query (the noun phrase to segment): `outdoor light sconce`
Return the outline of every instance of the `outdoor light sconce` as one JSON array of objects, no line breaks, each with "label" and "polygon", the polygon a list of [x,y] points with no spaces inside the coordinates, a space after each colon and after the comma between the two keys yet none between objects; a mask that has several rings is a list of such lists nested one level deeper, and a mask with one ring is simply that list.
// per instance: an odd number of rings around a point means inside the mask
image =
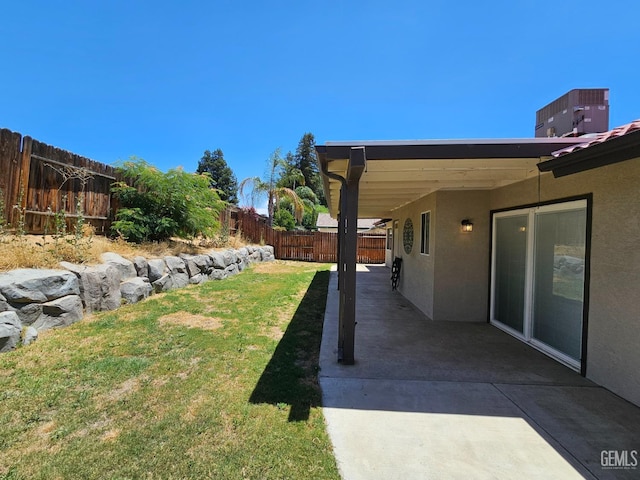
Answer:
[{"label": "outdoor light sconce", "polygon": [[466,232],[465,233],[474,231],[473,230],[473,223],[468,219],[463,219],[461,222],[461,223],[462,232]]}]

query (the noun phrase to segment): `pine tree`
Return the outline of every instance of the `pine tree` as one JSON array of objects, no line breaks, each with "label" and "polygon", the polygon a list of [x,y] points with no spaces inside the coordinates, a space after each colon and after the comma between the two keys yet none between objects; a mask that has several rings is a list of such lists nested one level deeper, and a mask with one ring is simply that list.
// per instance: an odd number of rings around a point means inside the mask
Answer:
[{"label": "pine tree", "polygon": [[305,184],[305,178],[297,163],[296,159],[293,154],[289,151],[283,160],[279,178],[277,183],[279,187],[283,187],[290,188],[294,190],[298,187]]},{"label": "pine tree", "polygon": [[197,172],[199,174],[207,172],[211,175],[211,179],[212,187],[219,190],[219,194],[221,199],[229,203],[234,204],[238,203],[237,193],[238,187],[237,180],[233,172],[226,162],[223,153],[221,149],[217,149],[213,152],[206,150],[198,165]]},{"label": "pine tree", "polygon": [[318,198],[321,204],[326,205],[326,202],[322,186],[322,182],[318,168],[315,146],[315,139],[313,133],[307,132],[301,137],[294,157],[296,166],[302,173],[304,177],[304,184],[312,189]]}]

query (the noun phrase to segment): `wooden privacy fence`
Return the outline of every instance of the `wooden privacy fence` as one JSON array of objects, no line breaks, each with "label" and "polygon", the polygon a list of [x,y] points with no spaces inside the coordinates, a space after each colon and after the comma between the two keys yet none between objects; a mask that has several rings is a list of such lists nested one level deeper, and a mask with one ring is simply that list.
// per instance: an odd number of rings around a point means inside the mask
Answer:
[{"label": "wooden privacy fence", "polygon": [[[83,217],[96,228],[96,233],[107,233],[117,208],[110,193],[111,184],[122,179],[112,167],[46,144],[7,129],[0,129],[0,185],[4,209],[4,220],[15,228],[22,216],[25,233],[43,233],[47,227],[52,232],[52,214],[62,211],[69,225],[79,214],[77,206],[78,199],[82,199],[81,207]],[[276,258],[283,259],[333,263],[337,262],[337,233],[294,231],[290,232],[273,230],[262,216],[254,216],[232,206],[221,213],[220,221],[231,235],[239,232],[252,243],[268,244],[274,247]],[[362,263],[385,263],[385,236],[358,234],[357,262]]]},{"label": "wooden privacy fence", "polygon": [[[24,230],[29,233],[43,233],[46,225],[51,223],[51,213],[64,212],[67,222],[78,217],[77,203],[82,193],[82,213],[87,222],[93,224],[99,234],[108,230],[113,213],[113,208],[110,190],[112,182],[120,179],[112,167],[46,144],[6,129],[0,129],[0,185],[3,195],[5,221],[15,226],[22,212],[24,219]],[[15,204],[21,208],[14,208]]]},{"label": "wooden privacy fence", "polygon": [[[280,231],[274,230],[268,226],[266,220],[260,217],[256,217],[241,211],[234,212],[235,221],[233,222],[235,230],[240,232],[246,239],[254,243],[261,243],[273,245],[276,259],[291,260],[296,260],[326,263],[337,263],[337,233],[296,231]],[[358,233],[357,263],[385,263],[385,249],[386,237],[382,235],[374,235]]]},{"label": "wooden privacy fence", "polygon": [[[299,260],[326,263],[337,263],[337,233],[321,232],[292,232],[277,232],[274,248],[276,252],[275,258],[293,260]],[[357,243],[357,263],[385,263],[385,236],[359,233]]]}]

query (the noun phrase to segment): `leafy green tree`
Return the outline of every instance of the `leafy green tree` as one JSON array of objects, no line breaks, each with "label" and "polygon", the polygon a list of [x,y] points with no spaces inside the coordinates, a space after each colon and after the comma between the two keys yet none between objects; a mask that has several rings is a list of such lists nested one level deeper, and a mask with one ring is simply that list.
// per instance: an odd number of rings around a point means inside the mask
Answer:
[{"label": "leafy green tree", "polygon": [[295,191],[298,197],[304,200],[309,200],[313,204],[319,203],[317,196],[311,188],[306,186],[298,186]]},{"label": "leafy green tree", "polygon": [[275,211],[274,218],[274,226],[279,227],[285,230],[294,230],[296,225],[294,217],[288,209],[281,208]]},{"label": "leafy green tree", "polygon": [[[302,202],[304,209],[302,218],[298,222],[304,230],[316,230],[316,223],[319,209],[325,208],[318,204],[318,200],[314,192],[309,187],[303,186],[298,186],[295,191]],[[292,214],[294,213],[294,206],[289,198],[282,198],[274,215],[274,225],[288,227],[288,225],[281,224],[279,219],[279,213],[281,210],[285,210]]]},{"label": "leafy green tree", "polygon": [[296,221],[301,221],[304,213],[304,207],[302,202],[291,188],[278,186],[278,181],[281,176],[284,166],[284,162],[280,155],[280,149],[276,149],[269,158],[267,172],[264,179],[257,177],[248,177],[241,181],[239,188],[240,195],[246,198],[244,192],[246,188],[251,188],[250,198],[252,207],[262,196],[267,195],[267,205],[269,225],[273,226],[274,213],[278,209],[281,198],[289,198],[294,206],[294,217]]},{"label": "leafy green tree", "polygon": [[173,169],[164,173],[141,159],[132,158],[117,168],[126,180],[112,184],[112,190],[120,205],[111,228],[114,235],[122,235],[126,240],[136,242],[165,240],[173,236],[184,238],[192,238],[199,235],[209,237],[214,235],[219,228],[218,215],[224,204],[216,190],[210,188],[211,181],[208,174],[189,174],[180,169]]},{"label": "leafy green tree", "polygon": [[291,152],[288,152],[283,160],[279,178],[278,181],[278,186],[290,188],[294,190],[299,186],[305,185],[305,178],[302,172],[298,167],[298,165],[294,156]]},{"label": "leafy green tree", "polygon": [[301,223],[306,230],[312,230],[316,229],[316,223],[318,215],[318,207],[320,207],[318,198],[311,188],[304,186],[296,187],[296,193],[302,201],[304,205],[304,214]]},{"label": "leafy green tree", "polygon": [[232,170],[225,161],[222,149],[217,149],[212,152],[208,150],[205,151],[203,157],[200,159],[197,170],[198,174],[206,173],[210,174],[212,187],[219,190],[219,195],[222,200],[232,204],[238,204],[237,192],[238,188],[237,180]]}]

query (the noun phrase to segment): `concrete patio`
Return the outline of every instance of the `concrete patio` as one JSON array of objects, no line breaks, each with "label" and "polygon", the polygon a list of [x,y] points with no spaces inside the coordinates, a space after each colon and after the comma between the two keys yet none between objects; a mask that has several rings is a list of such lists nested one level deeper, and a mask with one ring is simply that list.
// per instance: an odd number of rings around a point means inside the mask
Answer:
[{"label": "concrete patio", "polygon": [[640,478],[640,454],[640,409],[487,323],[433,322],[414,307],[399,293],[391,291],[389,269],[383,266],[359,266],[357,277],[357,321],[355,343],[355,365],[345,366],[337,362],[338,299],[336,273],[332,271],[320,357],[320,382],[323,393],[323,409],[341,473],[345,480],[374,479],[515,478]]}]

